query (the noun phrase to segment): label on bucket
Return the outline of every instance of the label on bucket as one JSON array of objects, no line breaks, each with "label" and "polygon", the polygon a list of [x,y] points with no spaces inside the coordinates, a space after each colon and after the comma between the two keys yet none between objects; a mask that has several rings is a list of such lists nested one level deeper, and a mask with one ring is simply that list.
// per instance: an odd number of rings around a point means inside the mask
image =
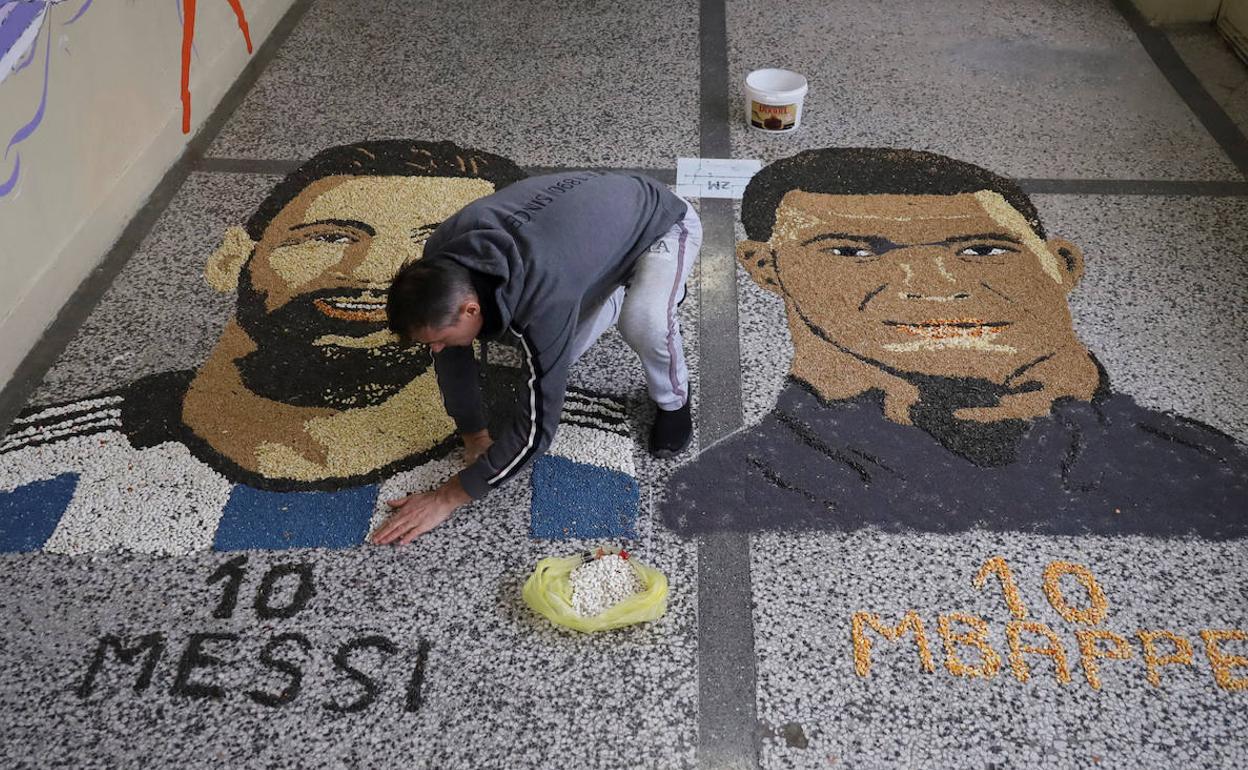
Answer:
[{"label": "label on bucket", "polygon": [[793,128],[797,120],[798,104],[776,105],[766,104],[751,100],[751,124],[755,127],[766,130],[782,131]]}]

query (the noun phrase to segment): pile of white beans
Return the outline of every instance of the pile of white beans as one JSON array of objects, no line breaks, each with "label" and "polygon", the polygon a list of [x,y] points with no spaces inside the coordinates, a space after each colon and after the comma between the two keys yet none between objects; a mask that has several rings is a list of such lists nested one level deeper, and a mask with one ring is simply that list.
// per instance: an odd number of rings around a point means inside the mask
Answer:
[{"label": "pile of white beans", "polygon": [[572,588],[572,608],[581,617],[590,617],[600,614],[616,604],[643,591],[644,586],[628,561],[617,554],[610,554],[587,562],[573,570],[569,577]]}]

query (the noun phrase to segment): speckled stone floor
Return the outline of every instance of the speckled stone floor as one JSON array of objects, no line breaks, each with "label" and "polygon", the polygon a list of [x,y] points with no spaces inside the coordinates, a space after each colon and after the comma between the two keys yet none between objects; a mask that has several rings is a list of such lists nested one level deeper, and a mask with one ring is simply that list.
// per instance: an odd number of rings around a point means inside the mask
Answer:
[{"label": "speckled stone floor", "polygon": [[[1248,540],[1102,534],[1050,535],[976,527],[960,534],[890,528],[676,532],[663,512],[680,502],[668,483],[775,408],[795,353],[783,305],[735,263],[732,241],[744,239],[739,206],[700,203],[708,240],[680,312],[695,385],[695,446],[677,462],[654,461],[643,450],[649,416],[638,363],[611,332],[575,367],[571,384],[617,403],[633,441],[637,515],[628,545],[670,578],[670,608],[659,622],[603,636],[556,631],[524,607],[519,587],[537,559],[601,543],[534,539],[530,472],[408,547],[190,548],[180,555],[15,544],[14,526],[75,475],[0,453],[0,567],[0,764],[6,767],[785,768],[1248,768]],[[18,412],[70,401],[93,404],[67,432],[111,420],[106,394],[142,378],[199,367],[223,333],[236,301],[205,282],[205,264],[228,227],[242,222],[283,174],[324,147],[370,138],[449,140],[537,168],[645,169],[670,182],[677,156],[718,155],[773,161],[813,147],[880,146],[936,151],[1020,180],[1050,232],[1079,246],[1086,270],[1069,298],[1074,330],[1102,364],[1113,389],[1148,409],[1179,413],[1248,443],[1248,119],[1243,102],[1245,67],[1208,28],[1147,29],[1123,2],[786,3],[745,0],[626,4],[298,0],[277,37],[259,51],[257,80],[223,104],[179,176],[162,188],[0,397],[0,428],[20,436]],[[801,130],[786,138],[747,132],[739,83],[748,70],[772,64],[799,70],[812,81]],[[363,506],[364,524],[382,514],[380,500],[426,485],[454,469],[455,455],[377,480]],[[140,480],[135,517],[174,513],[197,493],[193,475]],[[83,479],[117,459],[92,443],[74,448]],[[127,510],[88,509],[86,515],[124,519]],[[738,469],[710,467],[730,488]]]}]

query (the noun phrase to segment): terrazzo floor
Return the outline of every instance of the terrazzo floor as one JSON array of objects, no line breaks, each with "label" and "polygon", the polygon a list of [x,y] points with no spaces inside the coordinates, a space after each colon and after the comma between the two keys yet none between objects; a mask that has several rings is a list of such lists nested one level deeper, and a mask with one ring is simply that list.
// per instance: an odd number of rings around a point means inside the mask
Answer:
[{"label": "terrazzo floor", "polygon": [[[541,540],[531,537],[534,488],[529,471],[410,546],[208,550],[172,555],[118,551],[0,553],[0,764],[6,767],[799,768],[1248,768],[1248,541],[1011,532],[760,531],[684,536],[665,525],[669,479],[731,433],[700,434],[677,462],[654,461],[643,449],[650,418],[639,364],[613,331],[574,368],[571,385],[611,397],[626,412],[637,486],[635,535],[617,539],[670,578],[668,613],[656,623],[594,637],[559,631],[530,613],[519,588],[538,558],[592,548],[600,539]],[[105,280],[88,315],[58,322],[40,345],[41,366],[25,368],[0,396],[0,426],[9,429],[19,410],[93,398],[146,376],[198,367],[223,334],[236,300],[205,282],[205,265],[228,227],[242,223],[284,172],[326,147],[369,138],[444,140],[502,155],[527,168],[649,169],[668,179],[677,159],[722,146],[734,156],[772,161],[812,147],[881,146],[936,151],[1020,180],[1049,230],[1082,248],[1086,273],[1069,298],[1074,330],[1102,364],[1113,387],[1147,408],[1179,413],[1248,443],[1248,123],[1241,105],[1245,68],[1208,30],[1142,31],[1117,2],[978,2],[865,4],[747,0],[628,4],[298,0],[294,29],[258,53],[263,68],[253,87],[223,110],[204,152]],[[695,389],[695,423],[751,427],[775,407],[794,353],[783,305],[734,262],[727,233],[744,240],[739,207],[700,205],[709,239],[680,311]],[[738,84],[747,70],[775,63],[800,71],[812,80],[801,130],[788,138],[747,133]],[[424,485],[455,468],[456,456],[378,480],[378,501]],[[1219,114],[1203,112],[1173,86],[1176,68],[1194,74]],[[1044,635],[1010,636],[1023,619],[1050,627],[1062,652],[1039,653]],[[177,483],[161,481],[145,505],[176,505]],[[1220,119],[1238,128],[1238,145],[1207,126]],[[12,492],[11,473],[0,454],[0,495]],[[739,390],[741,409],[713,396]],[[735,283],[735,303],[717,288]]]}]

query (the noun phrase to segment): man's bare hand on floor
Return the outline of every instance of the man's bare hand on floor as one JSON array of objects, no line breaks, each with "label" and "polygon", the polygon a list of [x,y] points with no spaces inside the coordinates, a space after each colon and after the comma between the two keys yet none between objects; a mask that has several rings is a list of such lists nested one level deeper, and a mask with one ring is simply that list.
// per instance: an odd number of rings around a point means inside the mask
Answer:
[{"label": "man's bare hand on floor", "polygon": [[471,501],[471,497],[465,490],[456,475],[437,489],[429,492],[411,494],[403,498],[386,501],[394,511],[372,537],[372,542],[376,544],[386,544],[405,545],[444,522],[456,508]]}]

